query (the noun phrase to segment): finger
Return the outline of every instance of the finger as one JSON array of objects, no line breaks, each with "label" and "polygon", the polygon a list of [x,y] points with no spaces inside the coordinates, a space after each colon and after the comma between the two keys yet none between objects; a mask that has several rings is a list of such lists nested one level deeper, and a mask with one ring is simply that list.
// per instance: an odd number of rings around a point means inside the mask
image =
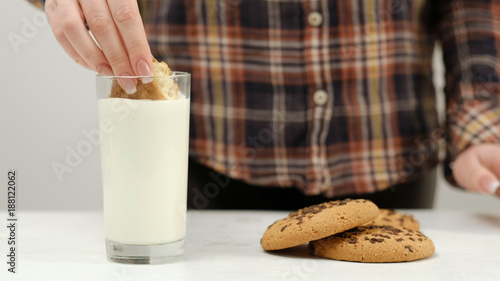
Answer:
[{"label": "finger", "polygon": [[71,45],[67,39],[60,25],[57,17],[58,15],[57,9],[57,5],[54,0],[50,0],[46,2],[45,9],[48,21],[53,31],[54,36],[60,45],[68,55],[71,58],[76,62],[82,66],[92,71],[97,71],[86,63],[86,62]]},{"label": "finger", "polygon": [[474,146],[474,148],[478,154],[479,160],[483,165],[493,172],[498,177],[500,177],[500,157],[497,156],[500,155],[500,145],[496,144],[482,144]]},{"label": "finger", "polygon": [[[108,7],[104,0],[86,0],[84,1],[80,1],[80,4],[84,13],[88,24],[101,49],[114,72],[120,76],[134,76],[133,71],[131,67],[128,55],[121,41]],[[120,79],[119,82],[123,89],[130,94],[136,92],[136,82],[132,79]]]},{"label": "finger", "polygon": [[498,179],[494,173],[490,170],[483,166],[481,166],[473,177],[476,181],[479,192],[487,194],[495,194],[496,191],[500,185],[500,183]]},{"label": "finger", "polygon": [[[136,0],[108,0],[108,4],[114,21],[117,27],[122,39],[125,44],[130,61],[135,74],[142,76],[148,76],[152,75],[152,68],[153,66],[151,58],[152,57],[151,53],[143,25]],[[152,81],[152,79],[143,79],[144,84]]]},{"label": "finger", "polygon": [[[500,145],[496,144],[482,144],[476,146],[477,150],[477,154],[480,162],[484,167],[490,171],[495,175],[496,179],[500,179],[500,158],[497,156],[500,155]],[[500,190],[500,180],[490,182],[487,186],[487,191],[491,194],[497,194]]]},{"label": "finger", "polygon": [[84,25],[85,20],[77,0],[57,0],[58,12],[58,23],[69,43],[88,64],[96,66],[103,62],[107,62],[105,58],[98,46],[94,42]]},{"label": "finger", "polygon": [[107,59],[91,37],[84,25],[84,18],[77,0],[61,0],[57,3],[58,9],[60,24],[67,40],[80,56],[88,64],[96,69],[100,74],[107,75],[112,75]]},{"label": "finger", "polygon": [[64,50],[75,62],[88,69],[92,71],[97,71],[97,70],[91,67],[78,53],[72,46],[65,36],[63,31],[61,30],[54,30],[54,34],[56,38],[56,39],[60,45]]},{"label": "finger", "polygon": [[481,162],[476,151],[470,150],[461,153],[457,158],[453,166],[453,175],[458,183],[463,187],[469,190],[493,195],[500,185],[498,178],[493,171],[492,171],[485,166]]}]

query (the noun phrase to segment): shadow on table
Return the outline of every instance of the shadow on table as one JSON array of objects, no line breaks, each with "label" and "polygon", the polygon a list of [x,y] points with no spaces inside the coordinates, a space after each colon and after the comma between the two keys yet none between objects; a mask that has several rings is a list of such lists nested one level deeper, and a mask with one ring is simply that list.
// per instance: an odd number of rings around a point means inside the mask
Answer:
[{"label": "shadow on table", "polygon": [[491,226],[496,228],[500,228],[500,215],[490,214],[483,213],[481,214],[476,214],[475,216],[480,220],[483,222],[487,223]]},{"label": "shadow on table", "polygon": [[298,246],[286,249],[273,251],[265,251],[268,253],[273,255],[291,258],[298,258],[302,259],[307,258],[311,258],[313,259],[317,257],[315,257],[309,252],[308,243],[306,243]]}]

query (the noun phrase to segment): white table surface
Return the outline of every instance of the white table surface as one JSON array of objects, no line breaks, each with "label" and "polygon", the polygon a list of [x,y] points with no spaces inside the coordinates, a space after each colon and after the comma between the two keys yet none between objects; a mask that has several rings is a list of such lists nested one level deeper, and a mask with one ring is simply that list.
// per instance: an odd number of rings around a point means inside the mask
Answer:
[{"label": "white table surface", "polygon": [[[500,212],[463,212],[417,211],[409,210],[420,221],[423,232],[434,241],[436,248],[434,255],[427,259],[407,263],[369,264],[335,261],[310,256],[305,245],[275,253],[269,253],[262,250],[259,243],[262,234],[269,224],[288,214],[285,212],[243,211],[188,211],[188,221],[185,258],[181,262],[163,265],[126,265],[107,262],[105,255],[102,213],[96,212],[18,212],[18,274],[7,273],[7,264],[2,261],[0,268],[0,280],[50,280],[57,281],[88,280],[119,281],[142,280],[318,280],[420,280],[500,280]],[[4,226],[0,232],[1,253],[5,262],[7,253],[7,230]]]}]

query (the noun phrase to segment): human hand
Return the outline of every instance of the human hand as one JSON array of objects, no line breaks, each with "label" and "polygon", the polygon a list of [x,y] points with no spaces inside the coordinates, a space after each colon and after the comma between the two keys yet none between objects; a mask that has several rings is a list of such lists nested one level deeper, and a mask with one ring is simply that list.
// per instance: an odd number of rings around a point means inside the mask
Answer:
[{"label": "human hand", "polygon": [[472,146],[461,153],[459,155],[453,163],[453,175],[457,183],[468,190],[473,191],[500,196],[500,184],[499,180],[500,176],[500,145],[496,144],[482,144]]},{"label": "human hand", "polygon": [[[121,76],[150,76],[153,65],[151,52],[149,47],[136,0],[47,0],[45,6],[47,17],[56,39],[70,57],[82,66],[106,76],[116,75]],[[136,82],[131,79],[121,79],[120,83],[123,89],[130,94],[136,92]],[[98,44],[94,41],[84,25],[86,21]],[[152,78],[143,78],[141,82],[146,83],[152,82]]]}]

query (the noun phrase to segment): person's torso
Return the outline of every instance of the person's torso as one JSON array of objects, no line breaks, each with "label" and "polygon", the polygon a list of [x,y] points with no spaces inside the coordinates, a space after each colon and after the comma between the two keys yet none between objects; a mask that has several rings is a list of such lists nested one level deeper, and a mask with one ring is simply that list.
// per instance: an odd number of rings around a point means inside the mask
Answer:
[{"label": "person's torso", "polygon": [[190,72],[193,76],[190,139],[191,156],[201,163],[233,177],[258,185],[297,186],[307,194],[341,195],[376,191],[417,176],[437,163],[437,140],[432,137],[438,129],[431,72],[431,60],[434,43],[426,18],[428,1],[420,0],[393,1],[303,0],[172,0],[168,1],[139,1],[152,52],[157,58],[165,60],[174,70]]}]

